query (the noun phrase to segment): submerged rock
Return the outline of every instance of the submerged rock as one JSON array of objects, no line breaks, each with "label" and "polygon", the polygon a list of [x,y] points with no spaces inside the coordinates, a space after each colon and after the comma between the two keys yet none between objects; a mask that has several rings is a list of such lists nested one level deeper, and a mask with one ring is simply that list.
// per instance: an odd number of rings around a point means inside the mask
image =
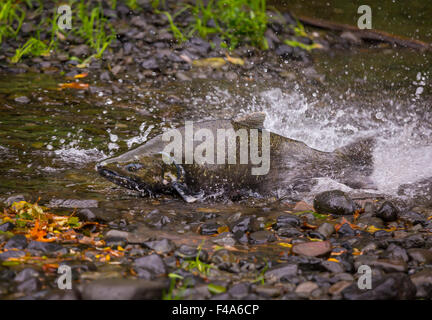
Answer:
[{"label": "submerged rock", "polygon": [[320,193],[315,196],[314,202],[314,206],[315,210],[319,213],[329,213],[337,215],[350,215],[355,213],[356,207],[354,201],[343,192],[339,190],[333,190]]}]

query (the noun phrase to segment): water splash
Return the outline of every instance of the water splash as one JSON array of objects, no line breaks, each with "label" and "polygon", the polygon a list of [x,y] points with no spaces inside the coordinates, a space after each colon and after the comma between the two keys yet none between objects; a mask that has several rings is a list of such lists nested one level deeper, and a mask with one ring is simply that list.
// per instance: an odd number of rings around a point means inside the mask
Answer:
[{"label": "water splash", "polygon": [[[376,138],[377,143],[373,153],[374,169],[371,178],[381,193],[396,195],[401,185],[410,184],[432,177],[432,129],[431,124],[424,120],[424,113],[427,108],[419,103],[415,104],[408,99],[404,101],[397,101],[384,97],[372,106],[358,101],[347,106],[345,101],[331,100],[329,104],[325,106],[319,103],[319,98],[308,98],[297,88],[291,91],[283,91],[277,87],[260,93],[264,103],[259,106],[254,105],[250,108],[254,110],[265,111],[267,115],[265,127],[284,136],[304,142],[311,147],[323,151],[332,151],[358,139],[372,136]],[[334,182],[321,181],[317,187],[320,190],[335,188]],[[426,195],[429,190],[416,190],[416,196]],[[420,81],[424,80],[420,75]]]},{"label": "water splash", "polygon": [[87,149],[82,149],[78,147],[65,147],[54,151],[55,155],[61,160],[68,163],[73,164],[86,164],[92,162],[99,161],[107,156],[101,151],[95,148]]}]

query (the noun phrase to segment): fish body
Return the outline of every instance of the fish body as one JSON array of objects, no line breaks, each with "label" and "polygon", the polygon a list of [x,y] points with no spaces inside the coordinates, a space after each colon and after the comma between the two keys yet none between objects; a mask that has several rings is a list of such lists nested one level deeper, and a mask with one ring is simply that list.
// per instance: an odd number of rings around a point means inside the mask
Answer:
[{"label": "fish body", "polygon": [[[120,186],[137,191],[143,196],[151,196],[159,194],[178,194],[187,202],[193,202],[200,196],[221,193],[232,199],[246,195],[270,196],[279,198],[291,196],[310,190],[315,178],[327,177],[356,188],[371,187],[367,177],[372,171],[372,154],[373,140],[369,139],[363,140],[333,152],[324,152],[308,147],[305,143],[284,137],[275,133],[262,129],[263,118],[255,115],[238,120],[216,120],[193,123],[193,128],[186,126],[157,136],[137,148],[116,157],[104,160],[96,166],[98,172],[104,177]],[[228,135],[222,136],[221,132],[237,134],[231,141]],[[181,151],[176,153],[174,148],[180,146]]]}]

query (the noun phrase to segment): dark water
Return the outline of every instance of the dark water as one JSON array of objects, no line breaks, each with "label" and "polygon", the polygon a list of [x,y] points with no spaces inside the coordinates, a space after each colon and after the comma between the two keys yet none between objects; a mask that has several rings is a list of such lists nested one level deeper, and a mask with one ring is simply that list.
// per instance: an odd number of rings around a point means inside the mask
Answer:
[{"label": "dark water", "polygon": [[282,11],[287,9],[298,15],[322,19],[357,26],[357,22],[361,14],[357,14],[359,6],[364,5],[370,5],[372,12],[372,28],[403,36],[428,42],[432,42],[432,22],[430,18],[432,13],[432,4],[430,1],[414,0],[410,1],[394,0],[384,0],[372,2],[367,2],[359,0],[346,1],[346,0],[282,0],[278,1],[270,1],[270,3]]}]

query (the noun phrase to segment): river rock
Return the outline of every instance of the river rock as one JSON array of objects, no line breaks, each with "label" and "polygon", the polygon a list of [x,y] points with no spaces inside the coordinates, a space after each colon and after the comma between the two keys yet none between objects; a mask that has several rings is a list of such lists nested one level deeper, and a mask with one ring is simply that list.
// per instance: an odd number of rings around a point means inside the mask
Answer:
[{"label": "river rock", "polygon": [[250,288],[250,284],[248,283],[237,283],[230,287],[228,291],[228,294],[235,299],[244,299],[249,293]]},{"label": "river rock", "polygon": [[10,222],[7,222],[0,225],[0,231],[6,232],[9,231],[13,230],[15,227],[15,225],[14,224]]},{"label": "river rock", "polygon": [[185,245],[181,245],[174,253],[176,257],[184,259],[195,259],[199,252],[199,260],[205,262],[209,261],[208,260],[208,253],[204,250],[199,250],[196,248],[191,246]]},{"label": "river rock", "polygon": [[330,237],[335,231],[334,225],[333,225],[329,223],[323,223],[318,227],[317,232],[324,236],[326,239]]},{"label": "river rock", "polygon": [[376,216],[382,219],[383,221],[388,222],[396,221],[398,217],[398,210],[391,202],[385,201],[382,205],[378,210],[376,214]]},{"label": "river rock", "polygon": [[410,277],[412,282],[413,282],[416,287],[417,291],[416,296],[418,298],[424,298],[428,299],[432,298],[432,269],[428,268],[416,273]]},{"label": "river rock", "polygon": [[63,249],[63,246],[57,243],[53,242],[32,241],[31,241],[26,249],[31,250],[40,251],[44,253],[48,253],[57,252]]},{"label": "river rock", "polygon": [[7,249],[25,249],[27,246],[27,240],[25,236],[23,235],[16,235],[9,239],[9,241],[5,244],[4,248]]},{"label": "river rock", "polygon": [[283,214],[279,216],[278,215],[276,222],[273,226],[274,229],[276,230],[280,228],[293,227],[299,227],[301,223],[301,222],[300,218],[294,215],[290,214]]},{"label": "river rock", "polygon": [[292,248],[293,253],[297,254],[298,255],[302,255],[312,257],[322,256],[330,252],[332,248],[331,243],[328,241],[319,241],[315,242],[307,242],[294,244]]},{"label": "river rock", "polygon": [[160,282],[138,279],[106,279],[104,280],[99,280],[93,281],[83,286],[80,291],[81,295],[84,300],[138,300],[161,299],[163,290],[169,289],[166,282]]},{"label": "river rock", "polygon": [[286,263],[288,264],[283,264],[277,265],[266,271],[264,275],[264,278],[269,281],[282,281],[290,278],[296,275],[298,270],[298,266],[295,264]]},{"label": "river rock", "polygon": [[134,268],[137,269],[144,269],[150,272],[155,275],[165,274],[166,272],[166,268],[165,264],[159,255],[155,254],[139,258],[134,261]]},{"label": "river rock", "polygon": [[176,249],[175,243],[168,239],[163,239],[161,240],[157,240],[144,242],[143,244],[150,249],[154,250],[155,251],[160,254],[166,254]]},{"label": "river rock", "polygon": [[363,290],[358,288],[358,284],[356,282],[351,285],[342,291],[343,299],[352,300],[408,300],[416,298],[416,288],[409,276],[403,273],[394,273],[383,276],[381,279],[377,280],[372,279],[372,288],[368,290]]},{"label": "river rock", "polygon": [[35,269],[31,268],[25,268],[22,270],[15,276],[14,281],[20,283],[32,278],[38,277],[39,275],[39,274]]},{"label": "river rock", "polygon": [[313,291],[319,288],[319,287],[316,283],[311,281],[307,281],[300,284],[296,287],[295,292],[297,294],[300,296],[305,297],[309,296],[312,292]]},{"label": "river rock", "polygon": [[350,198],[343,192],[339,190],[333,190],[322,192],[315,196],[314,202],[314,206],[315,210],[319,213],[329,213],[337,215],[350,215],[355,213],[356,207],[354,201]]},{"label": "river rock", "polygon": [[416,261],[419,263],[432,264],[432,251],[427,249],[419,248],[413,248],[407,250],[408,254],[412,260]]},{"label": "river rock", "polygon": [[243,232],[243,233],[248,231],[252,232],[257,230],[256,225],[256,221],[254,217],[250,216],[244,216],[242,217],[241,217],[230,225],[230,229],[232,233],[239,231]]},{"label": "river rock", "polygon": [[267,230],[260,230],[262,231],[257,231],[250,234],[249,237],[249,243],[252,244],[264,244],[269,242],[273,242],[277,239],[276,238],[273,233]]}]

